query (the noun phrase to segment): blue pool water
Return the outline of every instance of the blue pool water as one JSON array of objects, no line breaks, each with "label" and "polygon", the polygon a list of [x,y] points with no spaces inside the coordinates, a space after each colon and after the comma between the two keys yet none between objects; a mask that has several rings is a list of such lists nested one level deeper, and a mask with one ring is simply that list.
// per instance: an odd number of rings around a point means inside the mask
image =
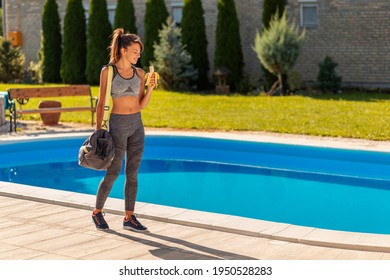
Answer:
[{"label": "blue pool water", "polygon": [[[360,151],[277,144],[190,137],[156,136],[147,136],[144,156],[140,168],[138,201],[205,211],[328,229],[374,233],[390,233],[390,153]],[[77,152],[84,138],[69,138],[46,141],[41,140],[8,144],[0,144],[0,181],[6,181],[91,194],[95,194],[97,186],[105,172],[86,169],[77,165]],[[120,175],[114,186],[110,197],[123,198],[124,175]]]}]

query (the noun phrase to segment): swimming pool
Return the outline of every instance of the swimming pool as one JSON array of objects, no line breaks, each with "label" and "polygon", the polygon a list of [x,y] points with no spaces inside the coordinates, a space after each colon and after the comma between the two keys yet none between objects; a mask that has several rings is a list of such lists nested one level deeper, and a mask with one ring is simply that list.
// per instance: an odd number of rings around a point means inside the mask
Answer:
[{"label": "swimming pool", "polygon": [[[179,136],[147,136],[145,154],[140,168],[138,201],[191,209],[327,229],[374,233],[390,233],[390,175],[388,171],[390,164],[390,153],[348,150],[292,145]],[[91,194],[95,194],[96,188],[104,173],[83,168],[77,165],[77,151],[85,137],[64,138],[0,144],[0,180]],[[110,197],[122,198],[123,174],[114,185]]]}]

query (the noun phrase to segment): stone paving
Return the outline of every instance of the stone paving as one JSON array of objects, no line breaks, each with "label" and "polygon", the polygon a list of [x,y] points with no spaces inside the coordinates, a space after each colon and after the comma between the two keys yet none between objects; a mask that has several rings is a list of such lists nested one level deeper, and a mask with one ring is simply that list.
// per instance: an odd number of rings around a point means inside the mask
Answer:
[{"label": "stone paving", "polygon": [[0,210],[2,214],[0,218],[0,260],[26,260],[31,259],[56,260],[81,259],[96,260],[123,260],[127,259],[146,260],[252,260],[260,259],[279,260],[291,259],[308,260],[312,259],[321,260],[351,259],[356,260],[390,260],[390,253],[370,252],[354,250],[339,249],[308,245],[217,231],[186,226],[145,219],[141,220],[151,230],[151,234],[141,234],[123,230],[121,224],[123,216],[108,213],[106,217],[111,229],[107,232],[97,231],[90,218],[90,211],[56,205],[0,196]]}]

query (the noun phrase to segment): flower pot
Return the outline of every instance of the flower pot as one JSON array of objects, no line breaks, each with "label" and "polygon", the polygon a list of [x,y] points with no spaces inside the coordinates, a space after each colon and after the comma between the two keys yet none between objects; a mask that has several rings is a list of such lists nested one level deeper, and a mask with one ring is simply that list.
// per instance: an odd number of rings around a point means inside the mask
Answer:
[{"label": "flower pot", "polygon": [[[59,120],[60,118],[60,114],[62,113],[40,113],[40,115],[44,125],[58,125]],[[57,101],[53,101],[49,100],[51,101],[42,101],[40,102],[38,107],[41,108],[60,108],[61,106],[61,102]]]}]

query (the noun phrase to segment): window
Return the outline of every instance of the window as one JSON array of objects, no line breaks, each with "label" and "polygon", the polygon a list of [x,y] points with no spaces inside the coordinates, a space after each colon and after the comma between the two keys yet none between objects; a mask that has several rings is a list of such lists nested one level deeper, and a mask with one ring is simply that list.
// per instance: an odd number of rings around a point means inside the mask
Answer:
[{"label": "window", "polygon": [[180,25],[182,18],[182,12],[184,4],[182,0],[173,0],[171,3],[171,16],[173,21],[178,25]]},{"label": "window", "polygon": [[317,1],[313,0],[299,0],[300,4],[300,23],[301,27],[313,27],[317,26],[317,10],[318,4],[317,6]]},{"label": "window", "polygon": [[[107,6],[108,16],[109,21],[111,25],[112,27],[114,23],[114,21],[116,5],[112,5],[112,4]],[[84,11],[86,20],[86,24],[88,24],[89,16],[89,5],[87,5],[83,3]]]},{"label": "window", "polygon": [[111,24],[112,27],[114,25],[114,21],[115,13],[116,5],[109,4],[108,6],[107,4],[108,15],[109,21]]}]

